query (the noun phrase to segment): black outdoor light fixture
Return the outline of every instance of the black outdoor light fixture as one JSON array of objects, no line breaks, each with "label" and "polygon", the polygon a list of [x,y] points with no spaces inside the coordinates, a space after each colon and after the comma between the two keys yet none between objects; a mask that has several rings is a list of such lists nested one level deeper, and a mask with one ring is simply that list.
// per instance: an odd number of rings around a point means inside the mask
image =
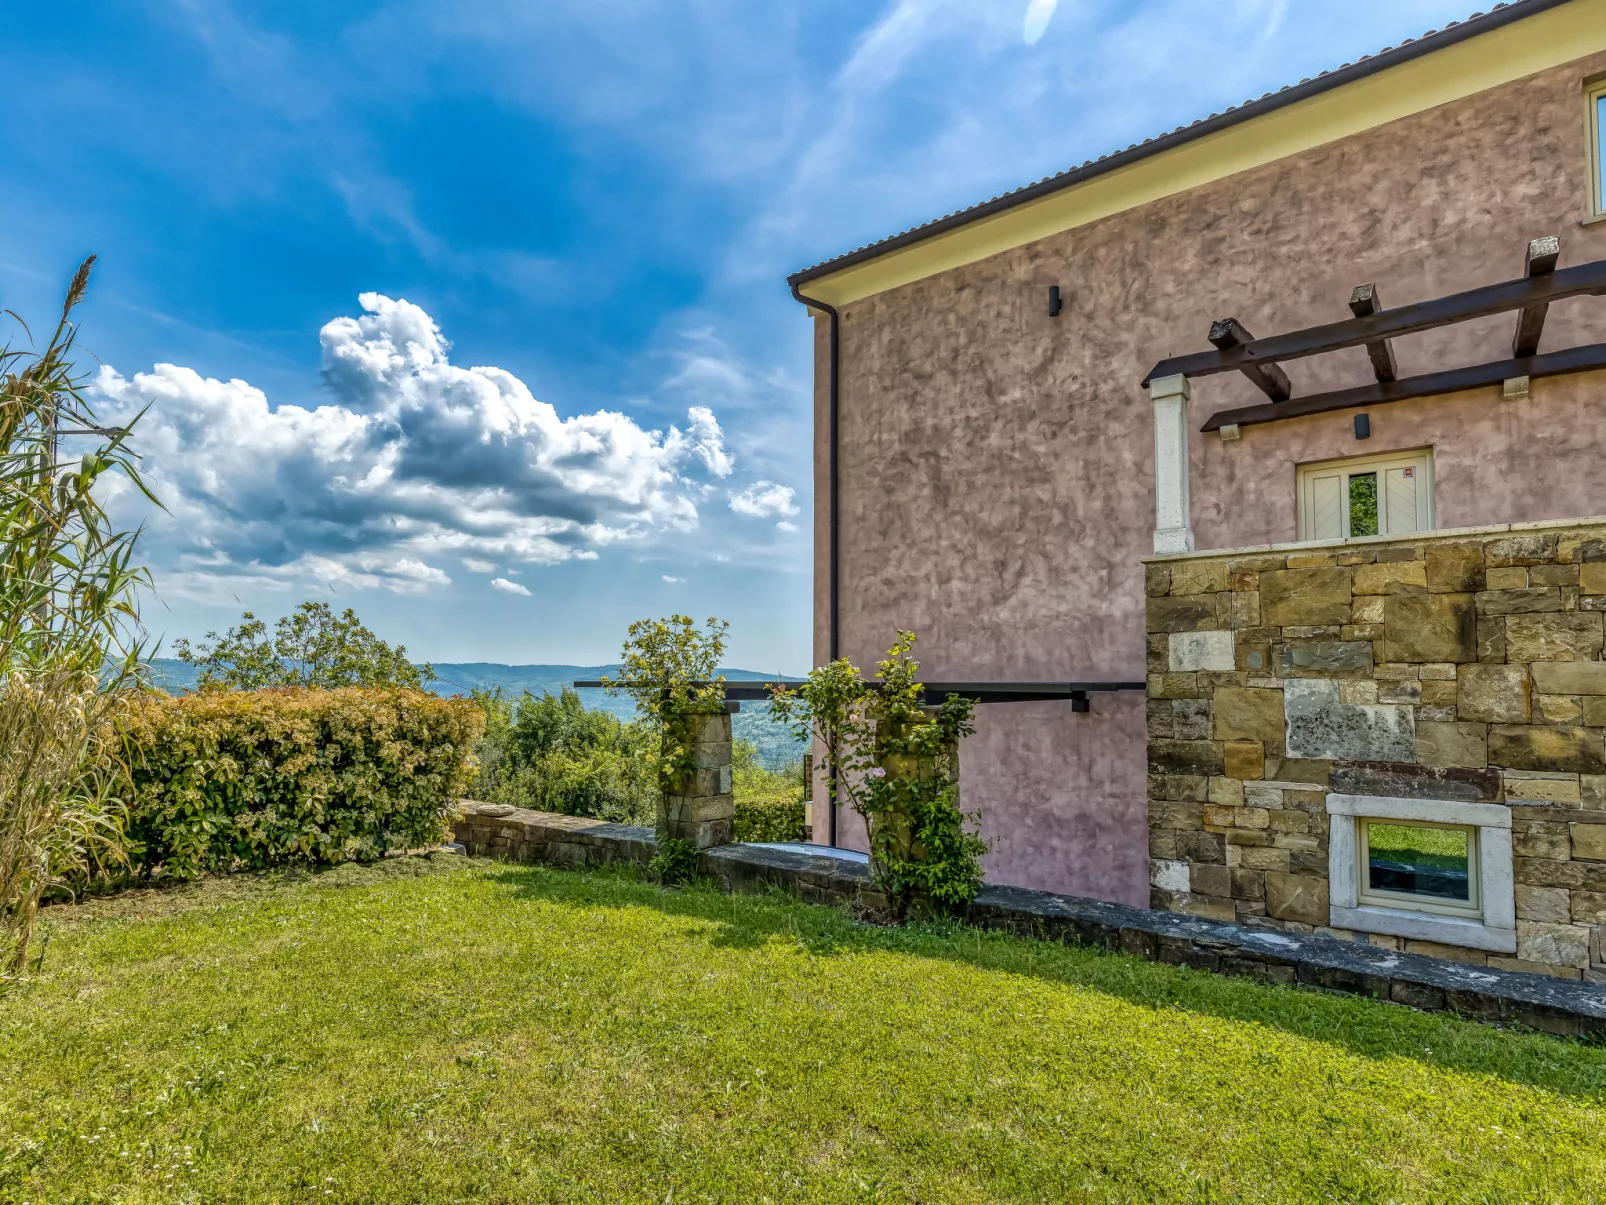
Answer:
[{"label": "black outdoor light fixture", "polygon": [[1371,428],[1369,415],[1364,413],[1354,416],[1354,431],[1356,440],[1365,440],[1371,438]]},{"label": "black outdoor light fixture", "polygon": [[1048,290],[1048,313],[1051,318],[1056,318],[1061,314],[1063,307],[1061,287],[1057,285],[1051,285]]}]

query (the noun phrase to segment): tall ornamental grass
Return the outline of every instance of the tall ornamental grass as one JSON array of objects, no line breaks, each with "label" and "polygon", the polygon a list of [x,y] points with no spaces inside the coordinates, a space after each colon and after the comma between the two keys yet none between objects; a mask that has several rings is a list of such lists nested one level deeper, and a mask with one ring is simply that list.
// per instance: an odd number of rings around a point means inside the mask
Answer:
[{"label": "tall ornamental grass", "polygon": [[121,860],[123,807],[128,779],[118,731],[118,718],[137,685],[141,653],[137,595],[149,577],[132,562],[138,532],[119,530],[100,504],[107,475],[121,474],[152,502],[126,444],[130,429],[100,425],[72,361],[77,331],[71,313],[84,297],[94,256],[75,273],[52,335],[38,351],[23,320],[8,311],[26,347],[8,343],[0,351],[0,977],[25,971],[40,901],[52,887],[95,873]]}]

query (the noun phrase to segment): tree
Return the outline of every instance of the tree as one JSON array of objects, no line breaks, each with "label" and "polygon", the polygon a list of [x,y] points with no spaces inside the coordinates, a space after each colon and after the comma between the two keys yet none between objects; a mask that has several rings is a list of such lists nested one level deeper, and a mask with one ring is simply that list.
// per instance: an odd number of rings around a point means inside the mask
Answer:
[{"label": "tree", "polygon": [[330,688],[353,686],[421,689],[436,678],[432,664],[415,665],[406,659],[404,646],[390,646],[365,627],[350,608],[338,617],[327,603],[309,601],[276,622],[270,639],[267,624],[248,611],[243,614],[242,623],[220,636],[212,631],[196,647],[181,638],[174,647],[180,661],[201,667],[200,687],[248,690],[279,686]]},{"label": "tree", "polygon": [[44,350],[0,348],[0,977],[25,971],[38,907],[47,891],[116,862],[122,855],[122,793],[127,784],[117,727],[119,711],[137,686],[144,644],[136,602],[149,576],[132,561],[139,532],[120,530],[102,508],[100,487],[109,476],[121,475],[152,503],[127,443],[132,427],[103,427],[83,392],[85,380],[72,361],[77,330],[71,314],[86,293],[94,256],[75,273],[54,331]]},{"label": "tree", "polygon": [[639,714],[661,732],[665,722],[691,706],[717,703],[724,699],[724,679],[716,674],[724,653],[729,624],[710,616],[700,630],[691,616],[673,615],[666,619],[637,621],[630,626],[621,654],[621,669],[616,677],[603,676],[602,683],[609,692],[624,691],[635,700]]}]

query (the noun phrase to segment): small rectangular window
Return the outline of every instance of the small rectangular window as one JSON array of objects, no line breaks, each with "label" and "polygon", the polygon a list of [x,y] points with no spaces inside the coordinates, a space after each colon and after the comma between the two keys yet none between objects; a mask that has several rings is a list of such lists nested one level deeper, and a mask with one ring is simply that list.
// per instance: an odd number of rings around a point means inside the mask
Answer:
[{"label": "small rectangular window", "polygon": [[1606,79],[1592,83],[1587,93],[1587,101],[1589,109],[1591,209],[1595,216],[1606,216]]},{"label": "small rectangular window", "polygon": [[1390,536],[1431,529],[1434,523],[1432,501],[1433,481],[1431,452],[1419,452],[1306,465],[1299,467],[1299,539],[1308,541],[1331,540],[1369,536]]},{"label": "small rectangular window", "polygon": [[1387,821],[1361,818],[1357,822],[1359,896],[1361,904],[1408,909],[1448,915],[1481,916],[1478,876],[1478,830],[1474,827],[1415,821]]}]

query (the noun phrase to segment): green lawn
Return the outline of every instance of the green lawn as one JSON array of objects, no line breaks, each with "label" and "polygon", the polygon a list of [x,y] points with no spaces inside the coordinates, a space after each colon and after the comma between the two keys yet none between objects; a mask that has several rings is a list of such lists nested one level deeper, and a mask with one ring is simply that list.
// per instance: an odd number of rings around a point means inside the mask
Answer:
[{"label": "green lawn", "polygon": [[0,1001],[0,1202],[764,1202],[1239,1202],[1585,1202],[1606,1200],[1606,1051],[1382,1005],[1180,971],[1119,957],[955,929],[880,931],[783,899],[662,891],[621,875],[583,875],[437,857],[286,879],[235,878],[175,892],[145,892],[53,914],[44,975]]}]

